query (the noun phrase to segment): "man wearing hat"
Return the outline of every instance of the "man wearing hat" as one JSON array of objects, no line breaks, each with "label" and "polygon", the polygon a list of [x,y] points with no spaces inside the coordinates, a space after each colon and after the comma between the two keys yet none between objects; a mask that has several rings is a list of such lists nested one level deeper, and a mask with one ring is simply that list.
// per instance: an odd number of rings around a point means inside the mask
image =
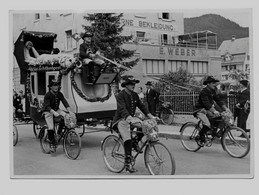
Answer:
[{"label": "man wearing hat", "polygon": [[251,102],[250,101],[250,92],[248,88],[248,81],[246,80],[241,80],[242,81],[239,81],[241,90],[237,93],[237,103],[235,109],[235,114],[234,118],[238,117],[237,118],[237,126],[241,128],[246,131],[248,131],[246,128],[246,122],[250,111],[246,110],[246,106],[245,106],[247,101]]},{"label": "man wearing hat", "polygon": [[[149,113],[145,106],[140,100],[138,95],[135,91],[134,93],[135,84],[140,82],[137,80],[132,76],[128,76],[125,80],[121,85],[124,89],[117,94],[117,110],[113,120],[113,127],[117,128],[121,135],[124,142],[125,153],[126,155],[125,161],[126,167],[126,171],[132,173],[137,171],[138,170],[134,169],[131,161],[132,153],[131,155],[132,147],[136,147],[136,145],[132,145],[132,143],[130,131],[130,124],[135,124],[140,122],[140,119],[137,120],[137,118],[133,116],[135,115],[136,107],[138,107],[148,118],[153,119],[157,119],[150,113]],[[143,135],[139,137],[139,142],[143,136]],[[135,148],[136,150],[139,148]]]},{"label": "man wearing hat", "polygon": [[98,76],[99,72],[99,70],[94,71],[95,68],[98,69],[98,67],[95,67],[95,63],[97,65],[101,65],[105,62],[102,60],[98,59],[96,54],[100,54],[100,53],[97,48],[92,49],[91,46],[91,45],[93,34],[86,32],[81,36],[84,41],[81,45],[80,43],[79,54],[80,57],[83,61],[83,82],[86,83],[90,83],[94,82],[96,76]]},{"label": "man wearing hat", "polygon": [[211,126],[210,122],[208,118],[212,118],[220,116],[220,112],[218,112],[223,110],[216,110],[218,109],[229,110],[222,100],[219,97],[216,92],[216,87],[219,83],[219,80],[216,79],[211,76],[207,76],[209,77],[202,83],[207,86],[201,90],[203,91],[200,92],[197,104],[195,105],[196,109],[195,113],[198,118],[202,121],[203,125],[202,129],[199,133],[199,145],[203,146],[205,143],[205,133],[210,130]]},{"label": "man wearing hat", "polygon": [[146,100],[148,107],[148,109],[152,115],[156,115],[156,106],[159,101],[159,93],[155,90],[153,88],[151,81],[149,81],[145,84],[147,89],[146,94]]},{"label": "man wearing hat", "polygon": [[[63,116],[63,118],[66,114],[64,111],[59,108],[60,102],[61,101],[66,109],[66,112],[70,112],[70,107],[63,94],[59,91],[60,89],[60,85],[61,85],[60,81],[54,80],[52,80],[48,86],[49,88],[49,92],[46,93],[44,97],[44,101],[42,110],[48,127],[48,138],[51,144],[54,144],[55,141],[54,136],[54,130],[53,117]],[[64,126],[60,125],[57,133],[59,134],[63,127]]]}]

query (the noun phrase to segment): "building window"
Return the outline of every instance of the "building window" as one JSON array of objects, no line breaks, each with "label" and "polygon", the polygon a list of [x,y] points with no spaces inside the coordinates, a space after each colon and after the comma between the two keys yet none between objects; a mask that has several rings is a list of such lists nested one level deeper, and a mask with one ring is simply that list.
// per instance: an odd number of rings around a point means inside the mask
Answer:
[{"label": "building window", "polygon": [[168,45],[168,35],[166,34],[162,34],[161,37],[161,45]]},{"label": "building window", "polygon": [[165,72],[165,61],[163,60],[143,60],[145,70],[143,70],[147,73],[145,74],[164,74]]},{"label": "building window", "polygon": [[197,74],[207,74],[208,72],[208,62],[192,61],[191,64],[189,71],[190,69],[190,73]]},{"label": "building window", "polygon": [[72,50],[72,30],[67,30],[69,31],[65,31],[66,35],[66,50]]},{"label": "building window", "polygon": [[181,68],[185,70],[187,69],[187,67],[188,61],[174,60],[169,60],[168,63],[169,63],[168,70],[172,72],[176,72]]},{"label": "building window", "polygon": [[40,19],[40,15],[41,14],[37,13],[35,15],[35,20],[39,20]]},{"label": "building window", "polygon": [[230,65],[230,70],[236,70],[236,65]]},{"label": "building window", "polygon": [[169,20],[170,18],[170,17],[169,13],[162,13],[162,19],[164,19]]},{"label": "building window", "polygon": [[247,55],[247,59],[249,62],[250,59],[250,55]]},{"label": "building window", "polygon": [[137,41],[143,41],[145,38],[145,32],[137,31],[136,30],[136,34],[137,38],[136,36]]}]

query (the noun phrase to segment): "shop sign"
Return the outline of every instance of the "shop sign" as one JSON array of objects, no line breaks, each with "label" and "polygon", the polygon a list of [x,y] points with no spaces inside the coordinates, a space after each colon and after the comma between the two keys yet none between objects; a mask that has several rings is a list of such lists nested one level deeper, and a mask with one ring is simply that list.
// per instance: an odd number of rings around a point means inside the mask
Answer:
[{"label": "shop sign", "polygon": [[157,30],[172,31],[177,31],[176,26],[175,26],[168,24],[164,24],[155,22],[141,21],[142,20],[138,21],[135,21],[131,19],[121,19],[122,24],[126,26],[137,26],[137,27],[153,29]]},{"label": "shop sign", "polygon": [[160,47],[159,50],[159,54],[161,55],[165,55],[166,53],[167,52],[169,56],[196,56],[196,50],[194,49],[186,48],[170,47]]}]

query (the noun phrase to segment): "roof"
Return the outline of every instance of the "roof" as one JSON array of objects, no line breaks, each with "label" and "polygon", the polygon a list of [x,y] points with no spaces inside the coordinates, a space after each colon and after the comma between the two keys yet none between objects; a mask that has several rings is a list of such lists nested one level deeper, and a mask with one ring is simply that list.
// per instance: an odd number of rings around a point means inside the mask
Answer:
[{"label": "roof", "polygon": [[216,36],[217,34],[212,32],[208,30],[203,30],[205,31],[198,31],[190,33],[189,33],[182,35],[177,36],[180,37],[186,40],[186,39],[195,38],[200,38],[212,36]]},{"label": "roof", "polygon": [[220,54],[221,56],[227,54],[225,53],[236,54],[245,53],[249,53],[249,37],[245,37],[247,38],[241,38],[233,40],[227,40],[223,41],[219,48]]},{"label": "roof", "polygon": [[50,32],[45,32],[31,31],[27,31],[25,30],[21,32],[24,33],[22,34],[33,36],[37,36],[41,38],[44,37],[52,37],[56,38],[57,36],[57,34]]}]

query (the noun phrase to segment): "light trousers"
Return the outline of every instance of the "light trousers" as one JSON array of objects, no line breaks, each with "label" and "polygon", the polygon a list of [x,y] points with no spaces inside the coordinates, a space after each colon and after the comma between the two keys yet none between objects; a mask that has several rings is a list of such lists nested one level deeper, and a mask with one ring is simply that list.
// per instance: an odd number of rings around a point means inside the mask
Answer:
[{"label": "light trousers", "polygon": [[[54,130],[54,124],[53,117],[54,119],[54,114],[50,112],[44,112],[45,120],[47,124],[49,130]],[[62,116],[64,117],[66,114],[63,110],[59,109],[56,111],[56,112]]]}]

